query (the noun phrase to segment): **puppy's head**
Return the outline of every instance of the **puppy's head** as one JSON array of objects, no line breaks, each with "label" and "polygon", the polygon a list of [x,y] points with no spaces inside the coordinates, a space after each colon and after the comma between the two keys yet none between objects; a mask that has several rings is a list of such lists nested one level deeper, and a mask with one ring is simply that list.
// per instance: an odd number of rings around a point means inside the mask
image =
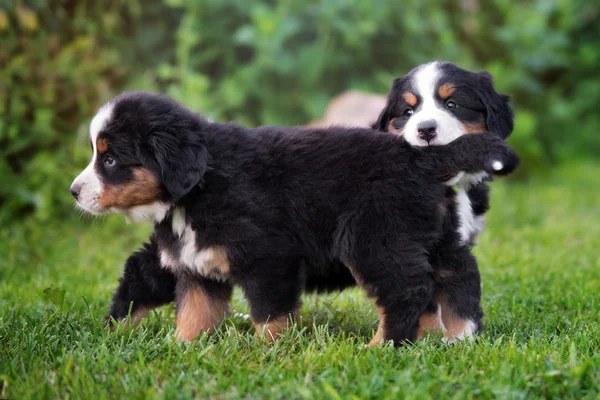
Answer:
[{"label": "puppy's head", "polygon": [[387,104],[374,126],[375,129],[386,131],[403,136],[409,144],[415,146],[438,145],[447,144],[462,135],[489,131],[504,139],[509,136],[513,128],[513,113],[508,103],[509,97],[498,93],[494,89],[491,75],[486,72],[475,73],[462,69],[451,63],[437,61],[416,67],[405,76],[395,80],[388,96]]},{"label": "puppy's head", "polygon": [[206,149],[199,134],[205,121],[171,99],[165,96],[141,92],[130,92],[118,96],[103,106],[92,120],[90,127],[90,142],[92,157],[90,164],[73,182],[71,191],[79,207],[92,214],[125,213],[136,219],[148,217],[158,220],[162,219],[172,204],[180,199],[199,183],[206,170],[208,157]]}]

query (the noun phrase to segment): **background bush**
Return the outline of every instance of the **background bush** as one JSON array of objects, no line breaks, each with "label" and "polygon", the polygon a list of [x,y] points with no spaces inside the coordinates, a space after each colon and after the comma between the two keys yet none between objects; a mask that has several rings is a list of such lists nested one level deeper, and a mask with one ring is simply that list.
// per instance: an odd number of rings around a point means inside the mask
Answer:
[{"label": "background bush", "polygon": [[512,95],[517,114],[516,129],[510,141],[524,157],[524,172],[577,158],[596,157],[600,149],[597,108],[600,103],[600,57],[599,4],[592,2],[537,0],[525,2],[464,0],[460,2],[379,0],[273,1],[244,0],[80,1],[41,0],[10,2],[0,9],[0,221],[31,214],[40,219],[73,215],[67,188],[79,169],[88,162],[87,126],[98,105],[126,87],[163,91],[217,120],[233,120],[249,125],[272,124],[302,124],[321,116],[330,98],[349,88],[385,93],[393,79],[419,64],[433,59],[450,60],[468,69],[491,71],[500,90]]}]

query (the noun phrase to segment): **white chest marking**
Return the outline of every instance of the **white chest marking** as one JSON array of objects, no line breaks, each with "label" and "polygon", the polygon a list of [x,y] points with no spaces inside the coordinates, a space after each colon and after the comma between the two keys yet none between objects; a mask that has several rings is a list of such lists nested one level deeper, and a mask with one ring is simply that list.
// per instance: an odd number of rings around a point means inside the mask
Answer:
[{"label": "white chest marking", "polygon": [[[170,205],[162,202],[157,201],[150,204],[131,207],[127,212],[126,218],[127,222],[138,222],[146,220],[150,220],[156,223],[161,222],[165,217],[170,208]],[[111,211],[116,212],[122,212],[122,210],[116,208]]]},{"label": "white chest marking", "polygon": [[183,210],[178,208],[174,210],[172,221],[172,226],[173,232],[180,240],[180,248],[179,257],[177,257],[168,250],[162,249],[160,255],[162,266],[174,270],[185,268],[204,277],[221,281],[226,281],[229,277],[229,264],[225,249],[221,247],[210,247],[199,249],[196,242],[196,233],[186,221]]},{"label": "white chest marking", "polygon": [[485,220],[484,216],[475,216],[473,212],[471,202],[467,194],[467,190],[473,185],[480,183],[488,174],[484,172],[474,174],[459,174],[460,178],[456,184],[459,186],[456,199],[459,222],[459,226],[458,231],[461,237],[461,243],[464,244],[474,241],[477,235],[481,233],[484,227]]},{"label": "white chest marking", "polygon": [[470,201],[465,189],[460,188],[458,192],[456,197],[458,217],[459,219],[459,226],[458,230],[461,238],[461,243],[464,244],[468,243],[471,236],[471,233],[475,231],[476,227],[475,217],[474,217]]}]

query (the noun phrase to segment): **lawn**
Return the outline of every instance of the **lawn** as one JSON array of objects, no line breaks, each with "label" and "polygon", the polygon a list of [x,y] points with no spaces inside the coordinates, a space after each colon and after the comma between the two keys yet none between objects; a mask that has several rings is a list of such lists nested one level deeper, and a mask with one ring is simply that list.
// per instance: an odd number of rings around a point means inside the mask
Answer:
[{"label": "lawn", "polygon": [[30,221],[0,229],[0,398],[191,398],[393,398],[549,398],[598,398],[600,394],[600,209],[599,164],[577,164],[517,183],[494,182],[492,204],[487,227],[475,251],[482,273],[486,330],[477,342],[446,345],[435,337],[400,350],[387,346],[367,350],[361,346],[369,341],[378,323],[374,305],[357,289],[335,294],[305,296],[299,323],[279,341],[270,345],[256,338],[251,322],[240,315],[248,311],[240,292],[236,291],[233,307],[235,312],[213,336],[203,336],[196,343],[180,344],[173,340],[174,314],[172,306],[153,312],[140,327],[109,333],[101,324],[126,257],[149,235],[149,225],[126,225],[121,216],[40,225]]}]

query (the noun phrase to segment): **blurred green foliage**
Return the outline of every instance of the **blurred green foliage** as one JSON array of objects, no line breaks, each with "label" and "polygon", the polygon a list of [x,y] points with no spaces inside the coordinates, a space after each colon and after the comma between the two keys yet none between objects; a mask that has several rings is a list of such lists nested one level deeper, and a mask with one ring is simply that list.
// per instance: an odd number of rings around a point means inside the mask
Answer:
[{"label": "blurred green foliage", "polygon": [[0,9],[0,222],[34,212],[38,219],[71,215],[68,184],[89,158],[86,127],[96,108],[115,93],[127,88],[164,91],[215,120],[234,120],[247,125],[274,124],[302,124],[321,116],[331,98],[349,88],[385,93],[393,79],[421,63],[436,59],[452,61],[467,69],[491,71],[501,92],[510,93],[517,113],[516,128],[510,140],[525,160],[522,172],[547,166],[549,162],[596,156],[600,150],[598,107],[600,103],[600,31],[598,3],[573,0],[532,0],[527,2],[466,0],[455,2],[408,0],[334,0],[312,1],[272,0],[154,0],[116,0],[105,2],[67,0],[34,0],[10,2]]}]

